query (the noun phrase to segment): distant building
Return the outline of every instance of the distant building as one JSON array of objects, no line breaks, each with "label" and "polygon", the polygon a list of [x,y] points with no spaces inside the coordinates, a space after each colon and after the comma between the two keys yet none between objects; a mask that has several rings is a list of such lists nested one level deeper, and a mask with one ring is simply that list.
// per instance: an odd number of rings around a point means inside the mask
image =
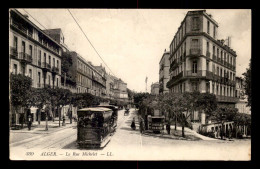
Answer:
[{"label": "distant building", "polygon": [[151,86],[151,94],[154,95],[158,95],[159,93],[159,82],[155,82],[157,83],[153,83]]},{"label": "distant building", "polygon": [[170,53],[165,50],[163,55],[160,61],[159,66],[160,67],[159,74],[159,93],[168,93],[169,91],[169,90],[166,85],[169,80],[169,71],[170,63],[169,59]]},{"label": "distant building", "polygon": [[248,104],[247,97],[245,94],[245,90],[244,87],[245,83],[244,79],[240,77],[236,77],[236,92],[235,94],[238,99],[239,99],[235,106],[238,110],[239,113],[251,114],[251,112],[250,107],[247,107],[247,102]]},{"label": "distant building", "polygon": [[115,100],[122,101],[126,103],[128,102],[127,84],[128,83],[126,83],[119,78],[118,78],[114,76],[111,77],[114,79],[114,96]]}]

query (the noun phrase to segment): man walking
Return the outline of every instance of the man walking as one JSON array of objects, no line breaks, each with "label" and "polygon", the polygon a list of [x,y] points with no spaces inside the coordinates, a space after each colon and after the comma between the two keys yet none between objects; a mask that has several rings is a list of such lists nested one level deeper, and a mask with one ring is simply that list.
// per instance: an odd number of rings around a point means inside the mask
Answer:
[{"label": "man walking", "polygon": [[28,116],[28,130],[31,130],[32,120],[32,118],[30,114]]},{"label": "man walking", "polygon": [[141,135],[142,134],[144,129],[143,128],[143,121],[141,117],[140,119],[140,128],[139,126],[140,130]]},{"label": "man walking", "polygon": [[169,121],[166,125],[166,129],[168,134],[170,135],[170,123]]}]

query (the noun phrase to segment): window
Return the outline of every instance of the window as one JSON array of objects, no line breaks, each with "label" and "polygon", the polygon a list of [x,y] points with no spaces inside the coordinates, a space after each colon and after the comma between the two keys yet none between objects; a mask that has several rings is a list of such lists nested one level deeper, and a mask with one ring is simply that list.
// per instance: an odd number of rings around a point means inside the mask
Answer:
[{"label": "window", "polygon": [[199,30],[199,17],[193,17],[192,20],[192,30]]},{"label": "window", "polygon": [[33,46],[29,45],[29,55],[32,56],[32,47]]},{"label": "window", "polygon": [[46,64],[46,53],[44,53],[44,61]]},{"label": "window", "polygon": [[217,47],[217,57],[219,57],[219,49]]},{"label": "window", "polygon": [[209,42],[207,42],[207,52],[209,52]]},{"label": "window", "polygon": [[22,41],[22,52],[25,53],[25,43],[26,42]]},{"label": "window", "polygon": [[15,51],[17,51],[18,46],[17,45],[17,41],[18,41],[16,36],[14,36],[14,40],[13,45]]},{"label": "window", "polygon": [[197,73],[197,61],[193,61],[192,73]]},{"label": "window", "polygon": [[215,94],[215,86],[213,82],[212,85],[212,93]]},{"label": "window", "polygon": [[191,43],[191,47],[192,49],[196,49],[199,48],[199,40],[197,39],[192,39]]},{"label": "window", "polygon": [[206,64],[206,70],[209,71],[209,61],[207,61]]},{"label": "window", "polygon": [[206,83],[206,92],[209,93],[210,91],[210,83]]},{"label": "window", "polygon": [[230,80],[232,80],[232,72],[230,72]]},{"label": "window", "polygon": [[216,38],[216,27],[214,25],[213,30],[213,38]]},{"label": "window", "polygon": [[57,68],[59,68],[59,60],[57,60]]},{"label": "window", "polygon": [[38,59],[40,63],[41,61],[41,50],[39,50],[39,52]]},{"label": "window", "polygon": [[29,77],[32,78],[32,69],[29,69]]},{"label": "window", "polygon": [[55,58],[53,58],[53,65],[55,68]]},{"label": "window", "polygon": [[222,77],[223,76],[222,73],[222,67],[220,70],[220,76]]},{"label": "window", "polygon": [[219,86],[217,84],[216,89],[216,95],[219,95]]},{"label": "window", "polygon": [[49,74],[48,77],[49,85],[51,85],[51,79]]},{"label": "window", "polygon": [[222,86],[220,86],[220,94],[222,97]]},{"label": "window", "polygon": [[13,71],[16,76],[17,73],[17,64],[14,64],[13,67]]},{"label": "window", "polygon": [[51,65],[51,56],[49,54],[49,65]]},{"label": "window", "polygon": [[210,23],[211,22],[207,21],[207,33],[210,34]]},{"label": "window", "polygon": [[41,74],[42,73],[38,72],[38,82],[40,85],[41,81]]},{"label": "window", "polygon": [[192,90],[194,91],[198,91],[198,83],[197,82],[193,82],[192,85]]},{"label": "window", "polygon": [[215,55],[215,46],[213,46],[213,55]]}]

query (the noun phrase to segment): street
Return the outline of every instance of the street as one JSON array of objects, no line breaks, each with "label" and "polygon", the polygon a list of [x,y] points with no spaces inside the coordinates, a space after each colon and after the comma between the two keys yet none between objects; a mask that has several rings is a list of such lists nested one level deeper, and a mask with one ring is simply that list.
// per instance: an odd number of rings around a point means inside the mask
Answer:
[{"label": "street", "polygon": [[[197,140],[184,140],[168,138],[163,138],[158,135],[154,135],[140,134],[137,115],[135,114],[138,112],[131,108],[129,116],[124,116],[124,110],[120,110],[118,113],[118,125],[117,130],[107,145],[102,149],[80,149],[76,146],[77,132],[76,123],[71,124],[66,127],[50,133],[48,134],[33,134],[29,131],[25,133],[19,133],[19,134],[29,136],[25,139],[20,139],[16,137],[17,133],[10,131],[10,151],[11,159],[42,160],[251,160],[251,140],[247,139],[228,141],[214,139],[210,140],[205,140],[201,139]],[[130,126],[134,116],[135,118],[137,129],[133,131]]]}]

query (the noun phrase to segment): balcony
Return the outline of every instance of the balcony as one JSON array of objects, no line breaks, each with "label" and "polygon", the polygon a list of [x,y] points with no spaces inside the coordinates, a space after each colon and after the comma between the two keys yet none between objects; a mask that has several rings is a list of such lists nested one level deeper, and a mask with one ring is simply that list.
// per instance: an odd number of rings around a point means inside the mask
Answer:
[{"label": "balcony", "polygon": [[194,49],[190,49],[190,55],[201,55],[201,50],[198,48],[192,48]]},{"label": "balcony", "polygon": [[49,70],[51,69],[51,68],[50,64],[46,62],[43,62],[42,66],[43,70],[46,70],[44,71]]},{"label": "balcony", "polygon": [[176,58],[170,65],[170,70],[172,70],[176,68],[177,66]]},{"label": "balcony", "polygon": [[38,66],[41,67],[41,61],[39,59],[38,63]]},{"label": "balcony", "polygon": [[222,78],[218,75],[213,74],[213,80],[220,83],[221,79]]},{"label": "balcony", "polygon": [[12,58],[14,58],[18,59],[18,53],[16,48],[12,47],[10,47],[10,54]]},{"label": "balcony", "polygon": [[32,61],[32,56],[27,54],[23,52],[20,52],[19,54],[19,58],[22,62],[31,63]]},{"label": "balcony", "polygon": [[217,102],[223,102],[234,103],[238,102],[238,98],[234,97],[225,96],[221,96],[217,95],[216,98],[217,98]]},{"label": "balcony", "polygon": [[211,53],[208,51],[206,53],[206,57],[210,58]]},{"label": "balcony", "polygon": [[177,75],[172,77],[171,80],[170,79],[168,83],[167,81],[167,87],[169,87],[176,83],[176,81],[177,83],[179,79],[180,80],[183,76],[183,72],[182,72]]},{"label": "balcony", "polygon": [[28,35],[27,31],[28,30],[24,27],[25,26],[20,23],[13,20],[12,19],[11,25],[23,33],[27,35]]},{"label": "balcony", "polygon": [[51,70],[54,74],[55,73],[59,74],[59,68],[58,68],[54,66],[53,66]]},{"label": "balcony", "polygon": [[214,53],[213,55],[213,60],[216,61],[217,59],[217,57]]},{"label": "balcony", "polygon": [[217,62],[221,63],[221,59],[217,57]]}]

